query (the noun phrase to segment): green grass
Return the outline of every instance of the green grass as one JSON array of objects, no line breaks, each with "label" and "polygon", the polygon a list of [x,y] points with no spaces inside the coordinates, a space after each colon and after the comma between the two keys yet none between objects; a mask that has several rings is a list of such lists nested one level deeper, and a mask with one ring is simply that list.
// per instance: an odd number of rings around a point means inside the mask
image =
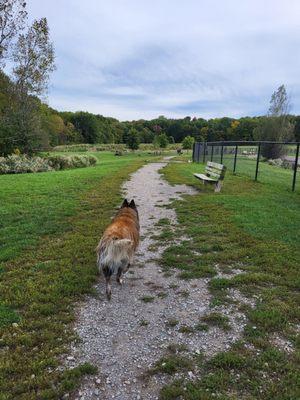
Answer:
[{"label": "green grass", "polygon": [[47,173],[0,176],[0,242],[1,246],[0,263],[0,353],[0,400],[35,399],[59,399],[66,390],[71,390],[80,384],[79,377],[87,373],[94,373],[94,369],[84,365],[70,372],[61,372],[56,368],[61,364],[60,357],[67,349],[74,336],[71,324],[74,320],[74,304],[83,294],[92,293],[92,286],[97,278],[97,270],[95,264],[95,247],[105,227],[121,201],[120,194],[120,185],[128,176],[148,160],[157,158],[139,153],[116,157],[108,153],[95,153],[100,162],[94,167]]},{"label": "green grass", "polygon": [[201,318],[201,320],[209,325],[216,326],[226,331],[230,330],[229,318],[217,312],[213,312],[211,313],[206,315]]},{"label": "green grass", "polygon": [[142,297],[139,299],[145,303],[150,303],[154,301],[155,299],[155,297],[148,295],[146,295]]},{"label": "green grass", "polygon": [[169,327],[176,327],[174,326],[178,325],[179,321],[177,319],[173,318],[169,318],[166,322],[166,326]]},{"label": "green grass", "polygon": [[188,334],[193,333],[194,333],[194,328],[190,326],[186,325],[182,325],[179,329],[179,332],[182,333]]},{"label": "green grass", "polygon": [[[223,303],[227,297],[229,288],[237,288],[246,296],[256,296],[257,305],[253,308],[244,305],[243,310],[248,320],[242,338],[226,352],[217,354],[213,359],[205,361],[197,382],[176,381],[164,388],[161,393],[161,399],[176,399],[180,397],[185,400],[214,398],[233,399],[295,400],[300,398],[298,383],[300,378],[299,361],[300,340],[296,327],[300,320],[299,269],[300,254],[299,247],[300,205],[299,191],[294,193],[288,188],[292,172],[261,163],[261,182],[255,182],[242,173],[249,159],[244,164],[240,163],[237,176],[227,172],[221,193],[215,194],[211,186],[205,186],[193,177],[192,173],[205,170],[203,165],[184,163],[170,163],[162,172],[171,184],[189,184],[198,189],[200,193],[193,196],[185,196],[184,200],[173,202],[179,222],[175,239],[185,236],[193,238],[168,248],[164,253],[161,262],[166,269],[177,267],[180,276],[185,279],[208,276],[211,280],[208,286],[212,296],[212,312],[215,316],[214,306]],[[274,334],[292,342],[295,351],[288,353],[274,347],[272,339]],[[221,271],[228,272],[240,269],[244,273],[227,278],[216,278],[216,263]],[[206,322],[208,325],[221,323],[219,318],[211,318],[211,313]]]},{"label": "green grass", "polygon": [[172,354],[169,355],[164,357],[163,357],[155,363],[154,367],[152,368],[148,371],[149,375],[154,375],[159,373],[163,373],[171,375],[177,372],[187,370],[193,367],[193,363],[189,358]]}]

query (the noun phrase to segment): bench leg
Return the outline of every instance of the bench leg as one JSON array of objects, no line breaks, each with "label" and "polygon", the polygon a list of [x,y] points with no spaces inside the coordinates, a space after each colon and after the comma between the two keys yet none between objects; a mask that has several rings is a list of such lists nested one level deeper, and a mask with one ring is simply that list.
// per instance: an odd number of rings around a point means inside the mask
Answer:
[{"label": "bench leg", "polygon": [[218,181],[215,186],[215,192],[220,192],[222,187],[222,181]]}]

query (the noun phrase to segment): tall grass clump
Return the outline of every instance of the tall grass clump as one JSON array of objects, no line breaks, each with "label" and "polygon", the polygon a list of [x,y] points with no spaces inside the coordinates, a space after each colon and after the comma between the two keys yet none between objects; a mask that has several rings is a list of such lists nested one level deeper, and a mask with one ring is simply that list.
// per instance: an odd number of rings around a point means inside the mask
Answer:
[{"label": "tall grass clump", "polygon": [[49,171],[58,170],[87,167],[95,165],[97,162],[97,158],[93,156],[89,155],[71,155],[65,156],[59,155],[53,156],[39,157],[41,156],[30,157],[26,155],[12,155],[5,157],[0,157],[0,174],[13,174],[24,173],[45,172]]},{"label": "tall grass clump", "polygon": [[126,149],[126,144],[86,144],[82,143],[84,144],[61,145],[57,146],[53,148],[53,151],[58,152],[80,152],[93,151],[91,152],[100,151],[125,151]]}]

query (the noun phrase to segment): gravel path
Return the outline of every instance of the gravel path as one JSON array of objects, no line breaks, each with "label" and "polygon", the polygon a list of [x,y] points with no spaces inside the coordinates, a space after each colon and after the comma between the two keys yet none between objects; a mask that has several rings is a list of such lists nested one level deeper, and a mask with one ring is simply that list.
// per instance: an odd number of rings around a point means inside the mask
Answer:
[{"label": "gravel path", "polygon": [[[194,188],[183,185],[171,186],[160,176],[159,171],[167,163],[152,163],[144,166],[131,176],[130,180],[124,185],[124,196],[135,199],[139,209],[142,239],[133,269],[126,275],[124,286],[120,288],[114,281],[112,287],[112,299],[109,303],[105,297],[105,288],[102,278],[96,286],[98,297],[89,297],[79,310],[75,329],[81,340],[72,346],[71,355],[67,357],[66,366],[72,367],[84,362],[90,362],[98,367],[99,371],[97,376],[85,378],[79,391],[74,395],[73,399],[89,400],[93,399],[104,400],[132,400],[136,399],[147,400],[156,400],[160,389],[170,378],[162,374],[154,376],[147,381],[140,378],[166,351],[167,346],[171,343],[185,344],[191,352],[203,352],[209,356],[229,347],[231,343],[239,338],[244,326],[244,316],[231,304],[229,308],[216,310],[227,314],[233,327],[233,331],[225,332],[215,326],[207,332],[181,333],[178,328],[182,325],[196,325],[200,317],[212,311],[209,307],[210,295],[207,288],[208,279],[202,279],[183,281],[176,278],[176,270],[171,277],[166,277],[155,260],[159,257],[164,249],[163,245],[157,249],[151,251],[151,245],[158,244],[150,237],[160,232],[156,224],[162,218],[168,218],[176,229],[176,215],[174,210],[161,207],[170,203],[170,199],[179,198],[181,194],[195,194]],[[168,327],[166,323],[169,319],[176,319],[180,323],[175,327]],[[153,297],[152,302],[145,302],[141,299],[145,296]],[[187,377],[192,378],[194,373],[187,371]]]}]

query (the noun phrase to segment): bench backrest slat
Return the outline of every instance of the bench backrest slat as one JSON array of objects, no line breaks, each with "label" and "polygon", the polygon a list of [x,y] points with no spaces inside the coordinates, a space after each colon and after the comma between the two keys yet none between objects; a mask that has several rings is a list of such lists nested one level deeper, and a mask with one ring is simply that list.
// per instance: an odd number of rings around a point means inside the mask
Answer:
[{"label": "bench backrest slat", "polygon": [[207,163],[208,168],[209,167],[214,168],[218,170],[222,170],[226,167],[222,164],[217,163],[209,161]]},{"label": "bench backrest slat", "polygon": [[208,160],[205,170],[205,172],[207,176],[221,180],[224,179],[225,171],[226,173],[226,168],[224,165],[209,161]]}]

